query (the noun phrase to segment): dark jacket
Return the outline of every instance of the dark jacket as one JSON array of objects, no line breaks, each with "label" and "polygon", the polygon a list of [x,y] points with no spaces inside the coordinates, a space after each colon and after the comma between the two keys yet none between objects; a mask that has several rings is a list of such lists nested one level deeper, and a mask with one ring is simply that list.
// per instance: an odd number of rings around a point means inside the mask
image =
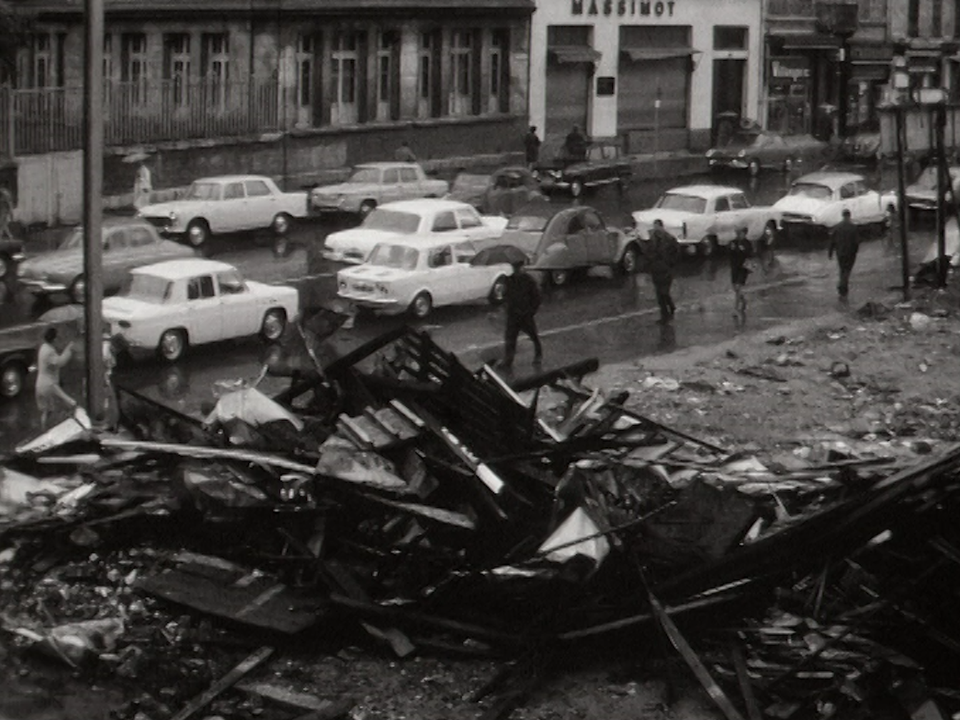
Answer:
[{"label": "dark jacket", "polygon": [[531,317],[536,313],[540,305],[541,299],[539,287],[535,279],[529,273],[522,272],[512,274],[506,278],[505,303],[507,315],[514,318]]},{"label": "dark jacket", "polygon": [[832,256],[835,251],[839,261],[849,261],[855,259],[858,251],[859,243],[859,229],[850,219],[840,221],[838,225],[834,227],[831,233],[831,239],[828,255]]},{"label": "dark jacket", "polygon": [[679,260],[680,252],[679,243],[673,235],[661,228],[653,228],[650,232],[650,237],[647,251],[650,273],[655,283],[659,279],[672,279],[673,269]]},{"label": "dark jacket", "polygon": [[541,144],[541,142],[535,132],[528,132],[524,138],[525,152],[526,161],[529,163],[536,163],[539,158],[539,151]]},{"label": "dark jacket", "polygon": [[567,159],[574,160],[581,160],[586,157],[587,149],[587,140],[585,136],[579,132],[571,131],[566,137],[564,145],[564,149]]},{"label": "dark jacket", "polygon": [[731,280],[733,284],[744,284],[750,271],[745,266],[747,260],[753,256],[753,247],[751,242],[746,238],[735,238],[729,245],[728,251],[731,273]]}]

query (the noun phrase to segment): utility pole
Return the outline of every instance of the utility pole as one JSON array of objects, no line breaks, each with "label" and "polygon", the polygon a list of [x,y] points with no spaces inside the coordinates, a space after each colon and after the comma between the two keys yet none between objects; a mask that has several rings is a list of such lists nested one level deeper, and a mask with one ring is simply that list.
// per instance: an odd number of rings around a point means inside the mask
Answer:
[{"label": "utility pole", "polygon": [[898,188],[898,220],[901,250],[901,266],[903,289],[903,300],[907,302],[910,298],[910,280],[907,229],[907,217],[905,181],[905,162],[904,157],[906,149],[905,126],[904,118],[905,108],[901,105],[894,107],[896,137]]},{"label": "utility pole", "polygon": [[86,401],[88,414],[95,423],[102,418],[104,409],[104,378],[102,301],[103,293],[102,258],[103,244],[102,235],[103,105],[103,63],[104,19],[103,0],[84,0],[86,25],[85,41],[83,181],[84,273],[86,384]]},{"label": "utility pole", "polygon": [[946,256],[945,227],[945,205],[947,190],[950,186],[949,172],[947,168],[945,145],[946,109],[942,104],[935,108],[935,147],[937,171],[937,181],[936,185],[937,199],[936,208],[937,256],[937,287],[942,288],[946,286],[948,266]]}]

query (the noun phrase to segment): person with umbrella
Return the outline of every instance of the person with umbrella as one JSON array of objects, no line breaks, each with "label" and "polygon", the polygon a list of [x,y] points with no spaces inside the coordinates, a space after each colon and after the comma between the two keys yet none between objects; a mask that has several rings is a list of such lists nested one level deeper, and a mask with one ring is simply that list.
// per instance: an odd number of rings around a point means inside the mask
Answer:
[{"label": "person with umbrella", "polygon": [[515,257],[511,262],[513,273],[507,277],[504,297],[506,316],[504,347],[504,357],[497,366],[504,369],[511,369],[514,361],[519,333],[524,332],[531,340],[534,346],[534,365],[539,365],[542,361],[542,347],[539,337],[535,319],[535,315],[541,303],[540,291],[537,282],[531,275],[524,271],[525,260]]}]

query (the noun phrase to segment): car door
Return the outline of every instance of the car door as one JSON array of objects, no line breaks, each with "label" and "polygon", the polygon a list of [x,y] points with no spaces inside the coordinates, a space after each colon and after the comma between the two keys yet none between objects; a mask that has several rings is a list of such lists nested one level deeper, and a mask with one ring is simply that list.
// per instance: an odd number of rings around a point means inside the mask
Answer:
[{"label": "car door", "polygon": [[713,230],[719,242],[733,238],[736,216],[731,207],[730,197],[726,195],[721,195],[714,198],[714,215]]},{"label": "car door", "polygon": [[278,199],[264,180],[252,179],[245,181],[246,202],[249,220],[248,227],[254,229],[269,228],[273,219],[281,210],[278,206]]},{"label": "car door", "polygon": [[851,213],[851,219],[856,223],[862,223],[864,219],[863,214],[864,209],[862,204],[858,199],[858,195],[855,180],[842,184],[838,191],[840,211],[837,215],[841,214],[843,209],[848,209]]},{"label": "car door", "polygon": [[260,329],[262,318],[258,308],[242,276],[238,270],[233,269],[222,271],[216,275],[216,284],[220,300],[221,316],[221,333],[223,338],[243,337],[257,333]]},{"label": "car door", "polygon": [[217,231],[222,232],[233,232],[249,229],[251,225],[243,182],[236,181],[225,184],[223,191],[223,199],[218,203],[212,204],[217,218]]},{"label": "car door", "polygon": [[604,264],[612,262],[616,249],[610,245],[610,237],[606,230],[604,222],[596,211],[591,208],[587,208],[582,213],[583,233],[586,250],[586,256],[583,264],[592,265]]},{"label": "car door", "polygon": [[460,236],[466,239],[479,240],[493,237],[497,234],[484,224],[478,212],[473,207],[465,207],[456,210],[455,214],[460,230]]},{"label": "car door", "polygon": [[400,169],[396,167],[384,168],[381,179],[382,184],[381,188],[382,202],[388,202],[406,199],[403,187],[400,180]]},{"label": "car door", "polygon": [[591,253],[589,240],[590,236],[585,225],[582,211],[571,217],[567,226],[564,238],[568,267],[583,267],[590,264]]},{"label": "car door", "polygon": [[457,296],[457,284],[460,271],[455,262],[452,244],[437,245],[429,251],[427,259],[427,268],[425,274],[426,284],[432,297],[435,306],[450,304]]},{"label": "car door", "polygon": [[414,167],[410,167],[399,167],[400,185],[403,199],[411,199],[423,197],[425,193],[421,185],[419,175]]},{"label": "car door", "polygon": [[453,280],[450,302],[463,302],[486,297],[491,287],[497,271],[495,267],[489,266],[471,266],[472,259],[476,256],[479,246],[471,241],[455,243],[452,247],[454,263],[450,273]]},{"label": "car door", "polygon": [[852,214],[856,217],[858,213],[864,222],[877,222],[883,220],[885,213],[881,202],[881,198],[879,193],[870,189],[863,180],[855,181],[855,188],[858,210]]},{"label": "car door", "polygon": [[749,203],[744,193],[735,193],[728,196],[729,210],[728,215],[730,219],[722,233],[718,233],[718,239],[721,244],[728,244],[735,237],[737,228],[747,228],[747,234],[749,238],[753,232],[751,225],[751,217],[752,213]]},{"label": "car door", "polygon": [[103,281],[103,288],[105,293],[114,293],[121,287],[128,271],[140,263],[131,262],[126,232],[123,228],[115,228],[107,231],[105,235],[102,259]]},{"label": "car door", "polygon": [[204,274],[189,278],[187,282],[187,299],[184,305],[183,322],[188,331],[189,341],[192,345],[208,343],[223,339],[222,326],[221,302],[216,290],[214,278],[211,274]]}]

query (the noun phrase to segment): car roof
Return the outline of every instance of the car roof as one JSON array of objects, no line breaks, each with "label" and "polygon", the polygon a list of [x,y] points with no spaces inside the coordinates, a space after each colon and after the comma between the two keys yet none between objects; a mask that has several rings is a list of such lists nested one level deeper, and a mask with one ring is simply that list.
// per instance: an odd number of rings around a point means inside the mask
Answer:
[{"label": "car roof", "polygon": [[697,184],[672,188],[666,191],[666,194],[676,194],[691,195],[709,198],[725,195],[734,194],[743,194],[743,190],[736,187],[707,184]]},{"label": "car roof", "polygon": [[461,201],[431,198],[419,198],[421,199],[404,200],[391,202],[378,206],[379,209],[386,209],[405,212],[421,213],[430,212],[436,212],[448,210],[454,210],[466,208],[473,209],[472,205]]},{"label": "car roof", "polygon": [[354,166],[354,168],[378,168],[401,167],[410,167],[417,166],[418,163],[402,161],[377,161],[375,162],[370,162],[360,163]]},{"label": "car roof", "polygon": [[250,180],[269,180],[268,177],[261,175],[236,174],[234,175],[230,175],[210,176],[196,179],[194,182],[217,182],[221,183],[226,182],[238,182]]},{"label": "car roof", "polygon": [[200,258],[187,258],[176,260],[172,260],[139,267],[130,271],[134,273],[147,274],[170,280],[175,280],[205,273],[216,273],[237,270],[234,266],[223,262]]},{"label": "car roof", "polygon": [[399,246],[409,247],[418,250],[427,249],[432,249],[436,247],[450,245],[459,245],[479,241],[467,239],[462,237],[451,237],[415,236],[405,236],[394,239],[382,241],[376,245]]},{"label": "car roof", "polygon": [[864,181],[864,176],[855,173],[822,171],[811,173],[800,177],[793,183],[807,183],[824,185],[833,188],[854,181]]}]

